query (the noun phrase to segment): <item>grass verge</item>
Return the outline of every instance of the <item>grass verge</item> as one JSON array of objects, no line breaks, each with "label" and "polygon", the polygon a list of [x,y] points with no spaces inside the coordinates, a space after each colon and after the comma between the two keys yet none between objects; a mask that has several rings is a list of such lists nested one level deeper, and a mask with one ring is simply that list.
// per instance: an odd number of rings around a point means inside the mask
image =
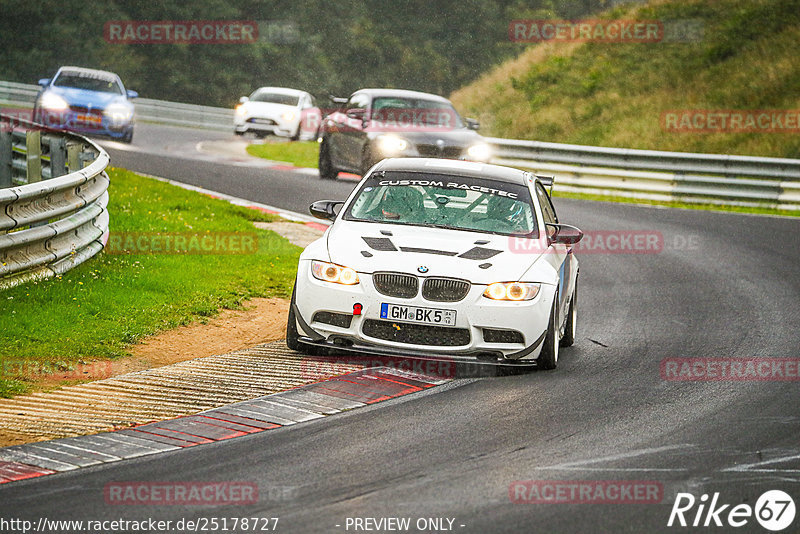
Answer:
[{"label": "grass verge", "polygon": [[275,216],[234,205],[120,169],[110,169],[110,202],[111,234],[107,248],[96,257],[57,278],[25,284],[0,293],[0,397],[26,392],[32,384],[51,372],[69,370],[93,360],[123,357],[128,354],[126,347],[146,336],[216,314],[222,308],[238,309],[247,298],[263,296],[289,297],[301,249],[273,232],[255,228],[251,222],[276,220]]},{"label": "grass verge", "polygon": [[247,152],[251,155],[271,160],[289,163],[298,167],[317,168],[318,164],[319,144],[314,141],[297,141],[293,142],[279,142],[259,144],[250,144],[247,148]]}]

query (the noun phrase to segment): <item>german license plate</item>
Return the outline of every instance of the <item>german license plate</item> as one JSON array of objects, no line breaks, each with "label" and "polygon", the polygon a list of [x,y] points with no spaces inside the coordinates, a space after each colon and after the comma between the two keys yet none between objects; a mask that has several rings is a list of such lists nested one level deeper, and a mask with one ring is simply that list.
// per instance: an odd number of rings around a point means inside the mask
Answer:
[{"label": "german license plate", "polygon": [[97,116],[83,114],[79,114],[77,117],[77,121],[84,124],[91,124],[96,125],[102,123],[102,118]]},{"label": "german license plate", "polygon": [[380,317],[383,319],[446,326],[454,326],[456,321],[456,310],[451,310],[410,306],[382,303],[381,308]]}]

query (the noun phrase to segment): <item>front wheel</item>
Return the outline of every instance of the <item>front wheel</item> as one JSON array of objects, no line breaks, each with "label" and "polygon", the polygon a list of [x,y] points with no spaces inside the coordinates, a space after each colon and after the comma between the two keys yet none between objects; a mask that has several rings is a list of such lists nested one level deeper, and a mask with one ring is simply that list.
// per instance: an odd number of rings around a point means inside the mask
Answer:
[{"label": "front wheel", "polygon": [[576,278],[575,286],[569,308],[568,315],[563,336],[560,343],[561,347],[568,347],[573,345],[576,337],[577,317],[577,309],[578,289],[577,280]]},{"label": "front wheel", "polygon": [[324,180],[335,180],[338,174],[338,170],[332,164],[329,145],[327,140],[325,138],[320,144],[320,148],[318,166],[320,178]]},{"label": "front wheel", "polygon": [[374,164],[371,150],[368,145],[363,148],[360,168],[362,177],[365,175]]},{"label": "front wheel", "polygon": [[537,361],[537,365],[539,369],[547,370],[551,370],[557,367],[559,351],[559,337],[558,316],[557,309],[558,295],[556,294],[550,316],[549,323],[542,349]]}]

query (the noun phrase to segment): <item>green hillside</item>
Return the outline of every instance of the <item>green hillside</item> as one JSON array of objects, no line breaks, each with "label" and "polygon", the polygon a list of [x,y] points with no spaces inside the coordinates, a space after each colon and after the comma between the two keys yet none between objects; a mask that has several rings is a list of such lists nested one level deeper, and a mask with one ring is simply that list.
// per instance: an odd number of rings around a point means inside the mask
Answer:
[{"label": "green hillside", "polygon": [[671,110],[794,110],[795,118],[800,111],[800,0],[671,0],[617,8],[603,14],[603,18],[672,21],[690,20],[702,29],[702,35],[684,42],[628,43],[561,43],[519,44],[521,53],[452,95],[453,102],[464,114],[481,118],[483,133],[500,137],[615,147],[800,158],[800,130],[795,122],[793,132],[761,131],[741,133],[721,132],[707,133],[666,131],[662,124],[662,114]]}]

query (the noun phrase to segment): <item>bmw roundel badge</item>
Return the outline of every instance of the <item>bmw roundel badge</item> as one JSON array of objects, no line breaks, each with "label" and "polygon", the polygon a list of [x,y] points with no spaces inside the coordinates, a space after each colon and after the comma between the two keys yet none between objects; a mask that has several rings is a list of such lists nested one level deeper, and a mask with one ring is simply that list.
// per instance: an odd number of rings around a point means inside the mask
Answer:
[{"label": "bmw roundel badge", "polygon": [[418,272],[423,273],[427,273],[429,269],[428,268],[427,266],[422,265],[417,268]]}]

